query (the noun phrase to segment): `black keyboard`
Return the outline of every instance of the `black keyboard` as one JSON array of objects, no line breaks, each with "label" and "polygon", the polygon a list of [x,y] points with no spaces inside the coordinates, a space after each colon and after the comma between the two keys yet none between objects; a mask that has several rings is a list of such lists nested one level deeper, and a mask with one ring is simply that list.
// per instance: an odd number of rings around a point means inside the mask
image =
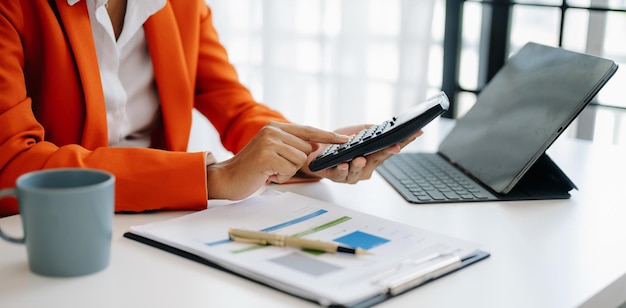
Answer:
[{"label": "black keyboard", "polygon": [[497,200],[498,198],[459,170],[450,165],[444,158],[434,153],[399,153],[386,160],[384,164],[378,167],[377,171],[408,201],[414,203],[463,202]]}]

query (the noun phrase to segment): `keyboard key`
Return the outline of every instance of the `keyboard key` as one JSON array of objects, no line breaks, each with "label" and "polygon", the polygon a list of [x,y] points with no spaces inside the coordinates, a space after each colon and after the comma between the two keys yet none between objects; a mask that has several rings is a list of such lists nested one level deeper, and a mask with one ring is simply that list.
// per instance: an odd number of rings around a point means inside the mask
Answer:
[{"label": "keyboard key", "polygon": [[427,192],[429,196],[431,196],[433,200],[444,200],[446,199],[444,195],[440,192],[436,190],[429,190],[425,192]]},{"label": "keyboard key", "polygon": [[443,194],[447,199],[452,200],[456,200],[460,199],[459,195],[453,192],[443,192]]}]

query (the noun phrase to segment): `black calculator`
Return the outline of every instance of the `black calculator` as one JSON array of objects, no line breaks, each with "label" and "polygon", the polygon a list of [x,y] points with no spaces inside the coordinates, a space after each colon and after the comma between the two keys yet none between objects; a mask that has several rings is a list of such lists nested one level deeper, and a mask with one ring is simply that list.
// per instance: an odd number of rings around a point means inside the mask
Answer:
[{"label": "black calculator", "polygon": [[431,121],[449,109],[449,101],[444,91],[440,93],[428,99],[422,103],[404,112],[400,115],[384,122],[379,125],[375,125],[361,131],[344,144],[335,144],[331,145],[327,148],[309,164],[309,169],[314,172],[335,166],[343,162],[349,162],[354,158],[360,156],[364,156],[401,142],[420,130]]}]

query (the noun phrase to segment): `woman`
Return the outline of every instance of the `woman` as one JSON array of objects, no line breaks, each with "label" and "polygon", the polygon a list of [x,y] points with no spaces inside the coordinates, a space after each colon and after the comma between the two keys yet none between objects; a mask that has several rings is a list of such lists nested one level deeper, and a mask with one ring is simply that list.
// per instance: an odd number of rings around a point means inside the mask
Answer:
[{"label": "woman", "polygon": [[[211,11],[202,0],[60,0],[38,1],[21,0],[0,3],[0,179],[0,188],[13,186],[18,176],[29,171],[58,167],[86,167],[107,170],[116,175],[116,211],[137,211],[171,209],[204,209],[208,199],[239,199],[247,197],[268,181],[283,183],[298,177],[327,178],[339,182],[354,183],[370,177],[375,168],[391,155],[398,152],[403,144],[315,173],[307,169],[308,162],[322,150],[324,144],[346,142],[349,135],[363,129],[364,125],[339,130],[335,133],[290,123],[279,113],[254,101],[248,90],[241,85],[212,24]],[[219,132],[224,147],[236,154],[231,159],[217,163],[210,153],[186,153],[193,107],[205,115]],[[0,200],[0,217],[17,213],[16,201],[6,199]]]}]

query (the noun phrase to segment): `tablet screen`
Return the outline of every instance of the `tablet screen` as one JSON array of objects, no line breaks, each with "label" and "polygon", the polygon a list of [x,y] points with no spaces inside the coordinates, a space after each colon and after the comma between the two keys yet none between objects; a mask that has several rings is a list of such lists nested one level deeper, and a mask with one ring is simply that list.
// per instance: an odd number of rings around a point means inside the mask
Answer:
[{"label": "tablet screen", "polygon": [[474,106],[464,117],[458,120],[455,127],[440,145],[439,152],[470,174],[499,193],[508,193],[532,165],[592,99],[613,74],[617,67],[613,61],[537,44],[529,43],[510,59],[480,93]]}]

